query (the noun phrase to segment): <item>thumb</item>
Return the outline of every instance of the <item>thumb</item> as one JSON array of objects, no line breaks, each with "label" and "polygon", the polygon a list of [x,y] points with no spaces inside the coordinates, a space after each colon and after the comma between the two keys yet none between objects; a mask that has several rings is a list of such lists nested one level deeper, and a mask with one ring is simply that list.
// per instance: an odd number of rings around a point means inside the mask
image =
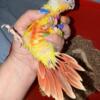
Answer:
[{"label": "thumb", "polygon": [[29,10],[21,16],[15,24],[14,27],[19,33],[23,34],[23,33],[30,24],[34,21],[44,16],[44,14],[43,13],[39,13],[41,12],[37,10]]}]

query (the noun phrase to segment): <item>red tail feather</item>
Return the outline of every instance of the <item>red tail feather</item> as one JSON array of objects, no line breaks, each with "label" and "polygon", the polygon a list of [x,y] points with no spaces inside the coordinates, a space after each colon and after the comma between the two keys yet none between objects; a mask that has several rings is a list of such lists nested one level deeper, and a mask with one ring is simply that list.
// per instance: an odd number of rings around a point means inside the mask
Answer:
[{"label": "red tail feather", "polygon": [[65,92],[70,98],[75,99],[76,97],[72,89],[71,85],[76,88],[78,89],[85,90],[85,89],[81,82],[82,80],[82,78],[80,76],[75,70],[84,71],[84,69],[79,65],[78,65],[77,61],[73,58],[69,56],[64,54],[60,54],[57,58],[57,66],[53,66],[57,68],[53,69],[48,69],[47,67],[40,63],[40,66],[38,70],[38,79],[40,87],[44,92],[47,96],[51,96],[55,98],[55,100],[64,100],[63,94],[62,90],[66,91]]}]

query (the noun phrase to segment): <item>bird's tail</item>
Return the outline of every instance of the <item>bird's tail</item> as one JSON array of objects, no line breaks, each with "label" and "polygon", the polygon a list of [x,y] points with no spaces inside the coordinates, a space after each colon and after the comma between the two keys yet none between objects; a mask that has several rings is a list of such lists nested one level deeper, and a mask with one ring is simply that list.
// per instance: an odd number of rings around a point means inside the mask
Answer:
[{"label": "bird's tail", "polygon": [[37,73],[38,79],[38,80],[40,87],[45,94],[49,97],[52,96],[54,98],[56,99],[54,100],[64,100],[62,89],[70,98],[75,99],[76,97],[73,91],[71,86],[72,86],[78,89],[86,91],[85,90],[85,89],[81,82],[82,82],[82,78],[81,77],[76,71],[85,71],[77,62],[76,60],[68,55],[61,53],[55,57],[57,57],[57,63],[55,69],[48,69],[48,67],[45,67],[41,62]]}]

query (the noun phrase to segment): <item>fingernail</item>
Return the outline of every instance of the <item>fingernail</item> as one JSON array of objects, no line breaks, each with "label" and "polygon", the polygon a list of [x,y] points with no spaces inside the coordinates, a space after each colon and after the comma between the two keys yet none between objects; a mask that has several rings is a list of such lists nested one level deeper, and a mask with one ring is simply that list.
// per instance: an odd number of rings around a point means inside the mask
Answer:
[{"label": "fingernail", "polygon": [[42,14],[48,14],[49,12],[49,10],[42,8],[38,11]]},{"label": "fingernail", "polygon": [[58,28],[62,30],[64,28],[64,24],[58,24],[58,26],[57,24]]}]

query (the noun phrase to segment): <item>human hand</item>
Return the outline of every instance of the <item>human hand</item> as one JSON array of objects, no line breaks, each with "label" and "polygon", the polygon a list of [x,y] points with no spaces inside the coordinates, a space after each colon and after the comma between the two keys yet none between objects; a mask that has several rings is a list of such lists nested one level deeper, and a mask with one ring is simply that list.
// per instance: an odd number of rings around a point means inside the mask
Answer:
[{"label": "human hand", "polygon": [[62,37],[59,35],[57,34],[53,35],[55,34],[51,35],[50,34],[47,38],[46,36],[47,41],[51,42],[54,46],[55,49],[60,52],[62,49],[64,44],[64,40],[66,40],[70,37],[71,33],[70,27],[69,26],[70,22],[70,18],[65,16],[61,16],[60,20],[61,22],[64,26],[62,30],[64,32],[64,36]]},{"label": "human hand", "polygon": [[[22,45],[21,47],[19,43],[18,42],[20,41],[14,41],[12,49],[13,54],[16,55],[16,60],[17,58],[20,59],[21,63],[25,64],[25,65],[29,65],[27,66],[34,71],[36,71],[36,70],[38,67],[38,61],[34,58],[32,56]],[[19,33],[21,34],[19,35],[23,35],[23,34],[27,28],[31,23],[33,21],[39,18],[44,16],[44,14],[41,14],[39,11],[35,10],[30,10],[28,11],[20,17],[18,21],[15,23],[14,27],[18,32]],[[47,40],[48,41],[52,43],[56,49],[57,51],[61,51],[62,48],[64,43],[64,39],[67,39],[70,35],[70,30],[69,25],[68,25],[66,20],[64,18],[66,17],[62,17],[61,20],[64,25],[64,28],[61,30],[63,30],[65,34],[64,33],[64,38],[56,34],[57,35],[51,35],[46,38]],[[29,64],[26,64],[27,62]],[[29,61],[27,60],[30,59]],[[21,55],[23,56],[20,56]]]},{"label": "human hand", "polygon": [[[1,68],[0,71],[0,83],[1,89],[0,93],[2,94],[1,98],[6,99],[13,100],[17,99],[18,100],[23,100],[24,97],[29,88],[32,84],[36,77],[37,69],[39,65],[37,59],[36,59],[29,53],[27,49],[20,45],[20,41],[19,41],[15,38],[14,37],[13,43],[10,54],[9,55],[5,62],[3,63]],[[21,34],[19,35],[23,35],[23,33],[26,29],[31,23],[33,21],[45,15],[39,13],[39,11],[34,11],[32,10],[27,12],[19,18],[19,19],[15,24],[14,26],[17,31]],[[61,50],[64,43],[64,38],[67,39],[70,34],[70,30],[69,26],[65,23],[65,20],[62,20],[64,24],[64,28],[62,30],[65,32],[64,37],[65,38],[58,36],[60,35],[51,35],[46,38],[47,40],[53,44],[55,48],[59,51]],[[5,90],[6,87],[6,91],[9,91],[4,94],[6,95],[3,95]],[[7,84],[8,83],[10,84]]]},{"label": "human hand", "polygon": [[[17,65],[21,63],[21,65],[28,67],[29,71],[30,69],[33,74],[34,72],[34,76],[36,76],[36,71],[38,67],[38,62],[29,52],[29,51],[22,46],[20,45],[20,41],[19,41],[15,39],[14,39],[11,52],[10,54],[13,58],[14,60],[15,58],[16,62]],[[33,21],[43,16],[43,14],[40,14],[39,11],[35,10],[30,10],[28,11],[21,16],[14,25],[14,27],[18,32],[20,35],[21,37],[27,28],[32,22]]]},{"label": "human hand", "polygon": [[[56,34],[54,35],[55,34],[51,35],[50,34],[47,38],[46,36],[47,41],[51,42],[54,46],[57,51],[61,51],[62,47],[63,49],[64,39],[66,39],[70,36],[71,32],[68,23],[69,25],[70,21],[69,17],[63,16],[61,16],[61,19],[60,19],[63,24],[64,24],[64,28],[62,30],[64,33],[64,37],[62,37]],[[24,33],[26,29],[32,22],[32,21],[36,20],[34,18],[38,19],[39,16],[43,17],[42,16],[44,15],[39,13],[41,12],[34,10],[36,11],[30,10],[26,12],[26,13],[21,16],[14,26],[17,31],[22,34]]]}]

